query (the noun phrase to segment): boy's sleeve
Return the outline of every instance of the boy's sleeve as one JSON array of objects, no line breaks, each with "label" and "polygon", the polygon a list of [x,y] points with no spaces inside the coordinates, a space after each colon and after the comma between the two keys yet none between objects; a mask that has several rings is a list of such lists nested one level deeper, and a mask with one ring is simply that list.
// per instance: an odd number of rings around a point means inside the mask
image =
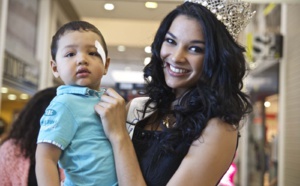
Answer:
[{"label": "boy's sleeve", "polygon": [[49,105],[44,114],[40,120],[40,129],[37,141],[37,143],[50,143],[57,146],[58,147],[63,150],[67,147],[73,138],[75,134],[78,127],[73,114],[71,110],[63,104],[61,103],[54,102]]}]

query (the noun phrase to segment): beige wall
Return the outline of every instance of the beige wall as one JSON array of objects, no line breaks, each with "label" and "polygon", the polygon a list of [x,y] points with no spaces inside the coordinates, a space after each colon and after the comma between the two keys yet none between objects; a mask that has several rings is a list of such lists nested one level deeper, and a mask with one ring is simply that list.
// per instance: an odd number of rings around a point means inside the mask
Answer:
[{"label": "beige wall", "polygon": [[105,38],[106,42],[110,45],[114,45],[116,46],[120,45],[124,45],[128,47],[143,47],[147,46],[151,44],[158,27],[159,27],[160,21],[149,21],[123,20],[115,19],[83,18],[84,20],[89,22],[97,26],[100,30]]},{"label": "beige wall", "polygon": [[300,115],[300,41],[300,26],[299,22],[300,12],[300,4],[291,4],[282,6],[282,32],[284,36],[284,48],[283,59],[280,63],[280,81],[279,112],[280,116],[279,137],[279,186],[290,186],[299,185],[300,181]]}]

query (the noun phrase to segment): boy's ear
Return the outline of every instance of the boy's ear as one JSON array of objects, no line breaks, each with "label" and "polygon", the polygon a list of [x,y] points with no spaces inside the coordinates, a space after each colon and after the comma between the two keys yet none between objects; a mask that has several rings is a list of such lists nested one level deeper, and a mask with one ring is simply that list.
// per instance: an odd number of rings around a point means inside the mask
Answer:
[{"label": "boy's ear", "polygon": [[53,60],[51,60],[50,63],[53,75],[57,78],[59,77],[59,74],[57,68],[57,63]]},{"label": "boy's ear", "polygon": [[104,74],[102,75],[106,75],[107,74],[110,63],[110,59],[111,58],[107,57],[106,62],[104,67],[105,69],[104,70]]}]

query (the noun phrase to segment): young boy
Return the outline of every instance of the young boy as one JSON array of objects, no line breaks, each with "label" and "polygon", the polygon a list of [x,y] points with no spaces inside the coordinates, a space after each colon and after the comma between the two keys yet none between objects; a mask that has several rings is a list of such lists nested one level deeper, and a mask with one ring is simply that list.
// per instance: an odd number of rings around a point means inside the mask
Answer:
[{"label": "young boy", "polygon": [[115,168],[113,152],[109,141],[104,133],[100,118],[94,111],[94,107],[99,101],[106,89],[100,89],[101,80],[102,76],[106,74],[109,66],[110,60],[107,56],[107,47],[104,39],[100,31],[94,26],[89,23],[82,21],[74,21],[66,24],[61,27],[52,38],[51,49],[52,60],[51,61],[51,66],[54,76],[61,79],[65,84],[57,88],[57,95],[49,105],[40,121],[41,127],[37,141],[36,162],[36,172],[38,185],[49,186],[60,185],[57,167],[57,161],[60,167],[64,169],[65,175],[64,186],[78,186],[101,185],[106,186],[117,185],[117,180]]}]

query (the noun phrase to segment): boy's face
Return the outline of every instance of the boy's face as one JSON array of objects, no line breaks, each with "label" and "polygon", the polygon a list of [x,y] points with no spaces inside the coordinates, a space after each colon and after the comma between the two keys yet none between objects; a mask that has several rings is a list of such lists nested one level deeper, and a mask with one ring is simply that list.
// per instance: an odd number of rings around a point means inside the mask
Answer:
[{"label": "boy's face", "polygon": [[51,65],[55,78],[60,77],[66,85],[70,85],[85,86],[97,90],[99,89],[102,76],[106,74],[109,64],[110,60],[108,57],[104,66],[100,56],[97,51],[95,44],[96,39],[101,43],[101,39],[96,33],[89,31],[69,31],[62,35],[58,42],[58,48],[56,57],[55,61],[51,60]]}]

